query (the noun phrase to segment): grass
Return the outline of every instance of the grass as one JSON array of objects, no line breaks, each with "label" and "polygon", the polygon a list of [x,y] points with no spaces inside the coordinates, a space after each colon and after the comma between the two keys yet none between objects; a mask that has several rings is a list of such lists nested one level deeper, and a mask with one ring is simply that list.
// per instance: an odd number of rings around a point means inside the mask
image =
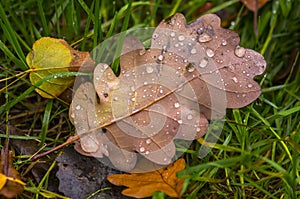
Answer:
[{"label": "grass", "polygon": [[[106,38],[125,30],[132,30],[142,27],[155,27],[163,19],[177,12],[184,13],[190,23],[201,15],[201,11],[207,13],[218,13],[224,17],[222,25],[238,32],[241,39],[241,46],[253,49],[263,54],[268,64],[266,72],[256,79],[262,85],[262,93],[259,99],[243,109],[228,110],[224,127],[217,144],[201,143],[213,149],[204,159],[199,159],[192,153],[184,155],[188,163],[186,169],[177,175],[186,178],[183,198],[300,198],[300,75],[299,62],[300,14],[297,1],[281,1],[271,0],[259,10],[257,22],[257,36],[253,28],[253,13],[249,11],[237,0],[224,1],[217,0],[211,1],[213,6],[207,10],[202,10],[205,0],[175,1],[135,1],[65,0],[44,1],[34,0],[21,1],[11,0],[2,0],[0,6],[0,64],[0,90],[0,123],[6,125],[10,124],[22,130],[23,135],[12,135],[10,139],[20,139],[26,141],[32,139],[37,140],[41,150],[50,149],[66,140],[75,131],[68,118],[68,106],[59,99],[50,100],[44,99],[34,92],[35,87],[30,84],[28,76],[28,68],[25,58],[35,40],[43,36],[50,36],[64,39],[78,49],[84,51],[90,51]],[[34,184],[26,175],[21,177],[28,180],[27,192],[19,198],[31,198],[41,196],[61,197],[56,194],[47,190],[47,181],[50,171],[55,166],[54,161],[40,184]],[[31,165],[27,156],[20,155],[15,158],[15,162],[21,174]],[[155,193],[153,198],[168,198],[162,194]],[[195,151],[199,148],[201,144],[195,142]],[[1,134],[1,140],[5,139],[6,135]],[[113,66],[116,72],[118,63]]]}]

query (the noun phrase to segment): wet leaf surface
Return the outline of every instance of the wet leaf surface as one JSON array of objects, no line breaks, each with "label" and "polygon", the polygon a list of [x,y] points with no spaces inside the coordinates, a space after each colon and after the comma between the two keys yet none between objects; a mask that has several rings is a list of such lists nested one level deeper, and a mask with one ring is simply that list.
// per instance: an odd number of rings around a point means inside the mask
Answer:
[{"label": "wet leaf surface", "polygon": [[53,79],[48,80],[43,82],[36,90],[42,97],[49,98],[53,98],[58,96],[62,93],[69,87],[74,83],[74,77],[59,77],[59,73],[60,74],[65,72],[76,71],[80,66],[82,71],[88,71],[92,70],[94,66],[94,62],[90,57],[88,52],[82,52],[75,50],[69,46],[67,42],[61,39],[57,39],[48,37],[42,37],[33,44],[32,51],[27,55],[26,60],[27,63],[32,70],[30,73],[30,82],[34,85],[48,76],[53,75]]},{"label": "wet leaf surface", "polygon": [[239,36],[233,31],[220,28],[220,19],[216,15],[210,14],[202,16],[192,24],[187,25],[184,16],[179,13],[159,23],[153,34],[150,49],[145,49],[139,40],[130,36],[125,38],[120,59],[120,76],[116,76],[107,64],[98,64],[95,69],[93,82],[82,83],[76,91],[70,109],[70,118],[76,128],[76,133],[82,136],[76,150],[85,155],[100,157],[107,156],[114,167],[124,171],[134,171],[140,156],[136,153],[158,165],[167,165],[171,163],[176,151],[173,141],[177,139],[191,141],[204,135],[208,128],[208,121],[223,117],[227,108],[239,108],[247,105],[256,99],[260,94],[260,86],[253,80],[254,76],[262,74],[267,66],[264,59],[258,52],[239,46]]},{"label": "wet leaf surface", "polygon": [[185,161],[181,158],[174,163],[163,169],[163,168],[152,172],[135,174],[116,174],[108,176],[107,179],[112,183],[119,186],[125,186],[129,188],[122,190],[122,194],[133,197],[138,198],[142,198],[149,197],[156,191],[161,191],[172,197],[181,198],[181,192],[183,185],[184,179],[177,178],[176,173],[181,170],[185,169]]}]

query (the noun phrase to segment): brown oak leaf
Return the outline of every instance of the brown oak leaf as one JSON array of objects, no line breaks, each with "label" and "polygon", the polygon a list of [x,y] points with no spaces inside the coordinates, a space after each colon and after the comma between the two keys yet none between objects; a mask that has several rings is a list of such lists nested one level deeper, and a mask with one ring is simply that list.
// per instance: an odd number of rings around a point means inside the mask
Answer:
[{"label": "brown oak leaf", "polygon": [[82,83],[77,89],[70,107],[70,118],[76,128],[76,133],[82,137],[74,149],[83,154],[98,157],[107,156],[112,164],[118,169],[132,172],[140,156],[139,155],[159,165],[167,165],[171,163],[176,153],[174,139],[185,141],[187,147],[189,142],[204,135],[208,128],[209,121],[223,117],[227,108],[238,108],[248,105],[260,95],[260,87],[252,78],[264,72],[266,65],[264,58],[257,52],[239,46],[239,36],[234,31],[223,29],[220,25],[220,19],[216,15],[210,14],[202,16],[189,26],[182,14],[177,14],[162,21],[153,33],[150,48],[146,49],[137,38],[130,36],[125,38],[120,59],[120,76],[116,76],[107,64],[98,64],[95,69],[93,82]]},{"label": "brown oak leaf", "polygon": [[181,193],[183,186],[184,179],[177,178],[176,173],[184,169],[185,167],[185,162],[183,158],[181,158],[166,168],[162,168],[158,170],[152,172],[131,174],[114,174],[107,177],[108,181],[116,185],[129,187],[121,192],[124,195],[129,196],[137,198],[141,198],[150,197],[153,193],[157,191],[161,191],[172,197],[181,198]]}]

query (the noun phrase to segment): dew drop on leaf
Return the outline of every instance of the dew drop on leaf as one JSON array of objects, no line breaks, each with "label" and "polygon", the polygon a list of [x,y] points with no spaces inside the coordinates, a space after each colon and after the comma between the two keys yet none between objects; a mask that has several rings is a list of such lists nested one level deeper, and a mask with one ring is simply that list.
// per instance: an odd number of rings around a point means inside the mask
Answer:
[{"label": "dew drop on leaf", "polygon": [[202,43],[207,42],[212,40],[212,38],[209,34],[205,33],[204,33],[200,35],[199,36],[198,41]]},{"label": "dew drop on leaf", "polygon": [[207,56],[209,57],[213,57],[215,54],[213,50],[209,48],[207,48],[206,51]]},{"label": "dew drop on leaf", "polygon": [[143,49],[139,51],[139,55],[143,55],[147,52],[145,51],[147,50]]},{"label": "dew drop on leaf", "polygon": [[152,142],[151,139],[147,139],[146,142],[146,144],[150,144]]},{"label": "dew drop on leaf", "polygon": [[200,61],[199,66],[199,67],[204,68],[207,66],[208,62],[208,58],[205,57]]},{"label": "dew drop on leaf", "polygon": [[145,148],[144,147],[140,147],[139,151],[140,149],[140,152],[144,152],[145,150]]},{"label": "dew drop on leaf", "polygon": [[245,48],[238,46],[236,47],[234,52],[237,57],[241,57],[245,56],[246,50]]},{"label": "dew drop on leaf", "polygon": [[192,120],[193,119],[193,115],[192,114],[188,114],[187,117],[188,120]]},{"label": "dew drop on leaf", "polygon": [[133,86],[131,86],[130,89],[133,93],[135,91],[135,87]]},{"label": "dew drop on leaf", "polygon": [[163,55],[159,55],[158,58],[159,61],[161,61],[165,58],[164,57]]},{"label": "dew drop on leaf", "polygon": [[185,39],[186,38],[182,35],[178,36],[178,38],[179,41],[184,41]]},{"label": "dew drop on leaf", "polygon": [[238,81],[239,80],[235,77],[232,77],[232,79],[236,84]]},{"label": "dew drop on leaf", "polygon": [[196,54],[197,52],[198,51],[194,48],[193,48],[190,53],[192,54]]},{"label": "dew drop on leaf", "polygon": [[76,110],[80,110],[81,108],[80,104],[79,106],[78,104],[75,108]]},{"label": "dew drop on leaf", "polygon": [[[154,71],[153,67],[149,66],[146,67],[146,72],[150,74],[151,73]],[[160,56],[162,56],[161,54]]]},{"label": "dew drop on leaf", "polygon": [[193,72],[195,69],[194,65],[190,63],[190,65],[189,63],[186,67],[186,70],[189,72]]}]

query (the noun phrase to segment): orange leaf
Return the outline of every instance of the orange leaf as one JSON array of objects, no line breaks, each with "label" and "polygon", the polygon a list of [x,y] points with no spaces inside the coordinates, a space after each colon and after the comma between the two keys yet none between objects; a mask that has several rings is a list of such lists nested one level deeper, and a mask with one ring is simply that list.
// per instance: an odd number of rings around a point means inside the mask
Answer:
[{"label": "orange leaf", "polygon": [[6,183],[7,179],[7,178],[4,174],[0,173],[0,190],[3,188]]},{"label": "orange leaf", "polygon": [[168,195],[172,197],[181,198],[181,192],[183,185],[184,179],[177,178],[176,173],[181,170],[185,169],[185,160],[182,158],[170,165],[166,168],[162,168],[158,170],[152,172],[144,173],[120,174],[116,174],[108,176],[107,179],[113,184],[120,186],[124,186],[129,187],[121,192],[124,195],[129,196],[137,198],[143,198],[151,196],[154,192],[159,191],[165,192]]},{"label": "orange leaf", "polygon": [[23,192],[25,183],[20,180],[20,178],[19,174],[13,166],[12,155],[11,151],[7,151],[7,149],[3,149],[1,150],[0,171],[0,195],[2,195],[6,197],[7,198],[13,198],[17,196],[19,194]]}]

